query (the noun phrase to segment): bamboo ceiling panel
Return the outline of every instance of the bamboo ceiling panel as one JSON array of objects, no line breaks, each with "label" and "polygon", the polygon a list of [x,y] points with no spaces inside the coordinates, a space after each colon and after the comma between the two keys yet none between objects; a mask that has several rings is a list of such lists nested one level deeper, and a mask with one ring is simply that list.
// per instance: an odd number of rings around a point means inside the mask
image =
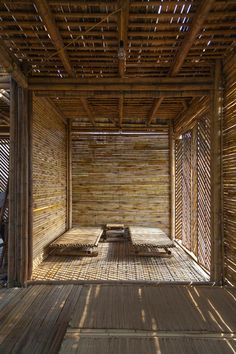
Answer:
[{"label": "bamboo ceiling panel", "polygon": [[167,247],[174,247],[174,243],[173,242],[162,230],[158,228],[154,228],[134,226],[129,226],[130,235],[132,243],[135,246],[154,246],[158,248]]},{"label": "bamboo ceiling panel", "polygon": [[[76,1],[47,1],[51,12],[66,50],[69,62],[78,77],[116,77],[118,73],[118,59],[119,37],[118,32],[120,12],[119,2],[111,0],[103,1],[80,0]],[[173,60],[190,29],[195,16],[200,4],[200,0],[192,1],[144,1],[130,0],[127,12],[127,23],[125,39],[126,59],[126,76],[167,76]],[[0,3],[0,14],[1,18],[0,35],[15,56],[20,60],[28,62],[30,69],[30,74],[36,76],[52,76],[63,77],[68,75],[49,35],[38,8],[38,2],[29,0],[21,1],[17,0],[13,1],[5,0]],[[217,0],[212,7],[206,21],[197,36],[179,75],[210,76],[210,70],[209,63],[215,59],[225,57],[233,48],[236,34],[235,13],[235,1],[229,1]]]},{"label": "bamboo ceiling panel", "polygon": [[103,229],[96,227],[76,227],[78,228],[73,228],[66,232],[50,244],[50,248],[63,248],[68,247],[72,248],[83,247],[96,247],[103,232]]},{"label": "bamboo ceiling panel", "polygon": [[33,104],[33,257],[35,264],[41,259],[45,247],[57,237],[65,231],[66,223],[66,133],[65,126],[58,115],[52,110],[48,102],[41,98],[35,98]]},{"label": "bamboo ceiling panel", "polygon": [[151,136],[141,135],[74,135],[72,141],[72,188],[73,210],[73,226],[98,226],[110,223],[121,223],[127,225],[135,225],[155,227],[160,227],[165,232],[169,233],[169,198],[170,194],[169,177],[169,150],[168,127],[165,132]]},{"label": "bamboo ceiling panel", "polygon": [[225,261],[225,274],[226,280],[236,285],[236,132],[235,128],[236,124],[236,56],[234,55],[225,62],[224,70],[225,76],[224,116],[223,123],[223,187],[224,191],[223,202],[224,228],[224,239]]}]

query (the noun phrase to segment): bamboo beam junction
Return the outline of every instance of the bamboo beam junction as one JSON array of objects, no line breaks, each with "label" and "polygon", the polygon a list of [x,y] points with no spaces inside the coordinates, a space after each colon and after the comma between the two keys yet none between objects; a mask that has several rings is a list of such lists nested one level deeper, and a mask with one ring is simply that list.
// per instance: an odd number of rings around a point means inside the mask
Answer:
[{"label": "bamboo beam junction", "polygon": [[72,67],[67,53],[64,47],[64,45],[63,40],[59,31],[51,10],[49,5],[46,0],[36,0],[35,3],[38,10],[39,14],[42,18],[44,23],[47,28],[48,32],[53,43],[63,64],[65,69],[69,75],[70,76],[74,76],[73,68]]},{"label": "bamboo beam junction", "polygon": [[193,45],[197,35],[201,29],[215,1],[216,0],[210,0],[206,1],[202,0],[202,1],[192,21],[191,27],[189,31],[185,37],[181,45],[173,63],[169,73],[170,76],[174,76],[178,74],[189,52],[189,51]]},{"label": "bamboo beam junction", "polygon": [[154,101],[153,105],[149,113],[147,120],[147,126],[149,126],[154,118],[155,118],[158,110],[161,105],[162,101],[163,103],[164,97],[159,97],[161,98],[156,98]]},{"label": "bamboo beam junction", "polygon": [[96,125],[94,115],[88,103],[87,99],[83,98],[80,98],[80,101],[92,125],[94,126]]},{"label": "bamboo beam junction", "polygon": [[[9,53],[8,49],[2,40],[0,40],[0,60],[1,66],[3,66],[6,71],[12,75],[12,76],[21,87],[26,88],[27,88],[28,85],[26,76],[24,74],[20,68],[19,63],[18,63],[16,58],[13,58],[11,54]],[[9,87],[9,82],[2,82],[4,83],[0,83],[0,87],[4,89],[6,88],[5,86]]]},{"label": "bamboo beam junction", "polygon": [[118,36],[119,40],[118,57],[119,73],[120,77],[124,77],[124,76],[126,69],[126,54],[127,48],[128,28],[129,8],[129,0],[121,0],[120,3],[121,10],[118,14]]}]

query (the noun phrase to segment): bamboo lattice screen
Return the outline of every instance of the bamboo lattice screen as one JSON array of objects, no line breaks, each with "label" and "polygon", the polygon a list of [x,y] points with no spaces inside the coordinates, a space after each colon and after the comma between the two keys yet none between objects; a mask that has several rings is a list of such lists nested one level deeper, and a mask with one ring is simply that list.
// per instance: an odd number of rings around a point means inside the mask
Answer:
[{"label": "bamboo lattice screen", "polygon": [[[210,161],[210,117],[208,109],[203,109],[193,125],[190,117],[191,129],[184,132],[180,138],[175,140],[175,166],[176,174],[175,181],[176,217],[175,221],[176,239],[181,240],[183,245],[190,251],[194,253],[198,261],[205,269],[210,270],[211,250],[211,238],[210,225],[211,219],[210,200],[211,196]],[[208,104],[208,101],[203,101],[204,106]]]},{"label": "bamboo lattice screen", "polygon": [[[10,144],[10,139],[8,138],[0,138],[0,192],[6,192],[8,187],[9,169],[9,164]],[[8,207],[5,211],[4,216],[3,215],[5,221],[5,218],[8,218]]]}]

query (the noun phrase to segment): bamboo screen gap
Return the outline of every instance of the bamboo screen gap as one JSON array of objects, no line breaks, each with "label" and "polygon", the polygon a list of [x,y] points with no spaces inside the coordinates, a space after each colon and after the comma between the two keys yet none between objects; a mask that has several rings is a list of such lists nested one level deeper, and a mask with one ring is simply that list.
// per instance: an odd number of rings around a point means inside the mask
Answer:
[{"label": "bamboo screen gap", "polygon": [[175,144],[175,155],[176,177],[175,187],[176,209],[175,230],[176,228],[176,239],[181,240],[183,246],[195,254],[198,261],[205,269],[210,270],[211,247],[210,230],[210,222],[211,218],[210,207],[210,192],[211,188],[210,183],[210,125],[209,114],[205,111],[193,128],[180,136],[180,139],[176,139]]}]

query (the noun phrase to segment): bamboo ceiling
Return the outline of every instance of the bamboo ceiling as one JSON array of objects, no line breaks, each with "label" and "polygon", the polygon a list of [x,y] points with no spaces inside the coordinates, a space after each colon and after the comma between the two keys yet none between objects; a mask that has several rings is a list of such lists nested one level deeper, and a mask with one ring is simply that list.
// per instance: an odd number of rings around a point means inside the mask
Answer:
[{"label": "bamboo ceiling", "polygon": [[0,46],[6,47],[20,69],[24,68],[24,74],[29,80],[29,86],[40,95],[49,97],[54,109],[59,109],[63,117],[78,120],[83,128],[109,127],[114,129],[127,126],[133,128],[141,126],[149,128],[177,117],[180,112],[187,108],[194,96],[203,96],[211,83],[213,65],[216,59],[223,59],[235,50],[236,38],[236,0],[180,1],[138,1],[134,0],[112,1],[73,0],[69,1],[55,0],[14,0],[0,1]]}]

